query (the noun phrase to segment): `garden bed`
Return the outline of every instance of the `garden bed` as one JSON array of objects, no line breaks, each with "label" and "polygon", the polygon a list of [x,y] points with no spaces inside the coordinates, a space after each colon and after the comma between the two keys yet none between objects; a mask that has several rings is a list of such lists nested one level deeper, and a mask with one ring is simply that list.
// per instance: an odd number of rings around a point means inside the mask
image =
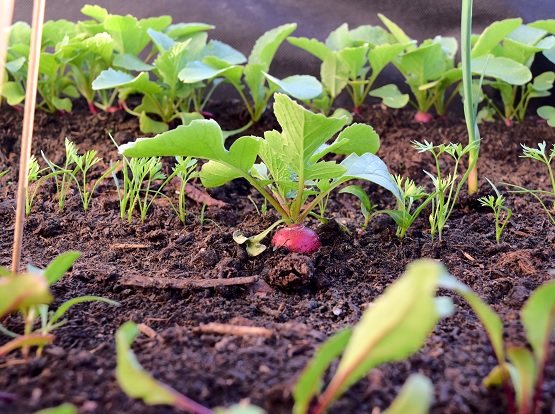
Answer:
[{"label": "garden bed", "polygon": [[[408,263],[423,256],[440,260],[454,276],[478,293],[504,319],[508,343],[523,344],[524,338],[518,312],[533,289],[553,277],[555,229],[541,207],[529,196],[509,195],[507,204],[515,212],[498,245],[495,241],[493,215],[476,200],[492,191],[483,179],[480,193],[469,197],[463,192],[440,242],[432,243],[425,211],[401,242],[395,235],[395,223],[384,214],[374,218],[364,234],[357,236],[362,217],[355,197],[334,193],[326,211],[351,231],[350,236],[333,224],[319,229],[323,247],[311,256],[269,250],[252,259],[232,240],[232,233],[239,229],[246,234],[258,233],[274,221],[273,211],[262,217],[254,207],[263,201],[241,179],[209,192],[226,206],[207,206],[202,216],[202,204],[188,199],[187,225],[183,225],[165,200],[157,201],[143,224],[136,216],[131,224],[121,220],[115,186],[109,178],[97,189],[89,212],[84,213],[77,193],[70,194],[63,214],[58,214],[53,183],[43,186],[25,225],[23,262],[44,268],[56,255],[72,249],[84,252],[70,271],[53,289],[57,304],[80,295],[97,295],[120,301],[119,309],[101,303],[79,305],[69,311],[69,323],[56,331],[55,345],[47,347],[43,356],[22,364],[15,364],[21,354],[13,353],[0,364],[14,364],[1,369],[0,390],[19,397],[11,404],[0,403],[0,412],[27,413],[64,402],[76,403],[81,413],[172,412],[168,407],[148,407],[127,397],[118,387],[114,374],[116,359],[114,333],[128,319],[149,326],[157,335],[138,337],[134,349],[141,364],[157,378],[206,406],[229,405],[246,398],[273,414],[292,412],[291,390],[299,374],[321,342],[343,327],[354,325],[371,302],[403,272]],[[497,363],[481,324],[463,300],[453,295],[457,308],[455,314],[440,321],[422,350],[406,361],[378,367],[352,388],[331,408],[330,413],[372,412],[373,407],[387,408],[410,373],[418,372],[432,379],[436,398],[431,413],[507,413],[504,392],[482,388],[481,381]],[[372,124],[382,139],[379,154],[393,173],[413,178],[419,185],[431,185],[423,170],[433,170],[432,158],[413,149],[410,141],[466,142],[465,120],[441,118],[426,124],[414,123],[412,111],[384,110],[366,105],[354,121]],[[77,105],[73,113],[59,118],[37,112],[33,152],[39,159],[41,149],[53,162],[63,162],[63,138],[70,138],[81,151],[97,148],[106,168],[119,157],[106,132],[110,130],[119,145],[140,136],[137,119],[123,113],[90,115],[84,105]],[[482,143],[479,171],[481,178],[533,187],[548,185],[548,176],[538,163],[520,158],[520,143],[535,147],[539,141],[555,144],[555,130],[533,118],[510,128],[499,122],[481,125]],[[0,264],[6,266],[11,262],[21,115],[4,106],[0,120],[0,170],[11,169],[0,181]],[[134,275],[183,279],[216,279],[259,275],[259,282],[233,287],[172,289],[133,287],[121,282]],[[555,353],[550,354],[542,394],[541,413],[552,413],[555,408]],[[246,118],[230,102],[209,107],[225,130],[243,125]],[[203,324],[212,323],[266,328],[256,335],[224,335],[202,331]],[[392,206],[393,197],[375,185],[363,184],[380,208]],[[279,125],[268,114],[261,124],[245,133],[258,135]],[[6,326],[16,331],[22,324],[13,316]]]}]

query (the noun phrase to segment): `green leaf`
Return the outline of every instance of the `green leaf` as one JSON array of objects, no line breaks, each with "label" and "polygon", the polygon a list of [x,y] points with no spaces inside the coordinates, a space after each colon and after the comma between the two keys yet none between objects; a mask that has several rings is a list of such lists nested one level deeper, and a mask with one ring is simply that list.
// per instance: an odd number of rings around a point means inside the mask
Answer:
[{"label": "green leaf", "polygon": [[296,29],[297,25],[296,23],[292,23],[279,26],[266,32],[260,37],[257,40],[248,58],[248,63],[262,66],[264,71],[268,71],[271,63],[278,48],[285,39],[288,36]]},{"label": "green leaf", "polygon": [[250,170],[253,166],[256,159],[259,147],[259,138],[252,136],[245,136],[236,140],[230,148],[228,153],[218,161],[216,160],[211,160],[202,167],[200,174],[201,181],[205,187],[209,188],[222,185],[234,179],[247,176]]},{"label": "green leaf", "polygon": [[122,145],[119,150],[123,155],[132,157],[171,156],[190,156],[212,161],[203,165],[200,176],[204,186],[216,186],[242,176],[246,176],[256,160],[259,146],[259,137],[243,137],[237,140],[228,151],[224,148],[224,139],[219,125],[214,120],[194,120],[188,125],[180,126],[175,129],[156,136],[152,138],[140,138],[135,142]]},{"label": "green leaf", "polygon": [[538,369],[533,354],[526,348],[515,347],[507,348],[507,357],[512,364],[507,366],[515,392],[516,402],[520,413],[532,412],[533,401],[536,382],[538,377]]},{"label": "green leaf", "polygon": [[189,60],[189,54],[187,50],[189,43],[188,41],[185,42],[177,43],[168,50],[159,54],[158,58],[153,62],[158,75],[165,84],[172,88],[176,87],[178,80],[178,75],[182,69],[184,69]]},{"label": "green leaf", "polygon": [[81,253],[77,251],[69,251],[61,254],[51,261],[43,273],[49,285],[53,285],[55,283],[72,267],[74,263],[81,255]]},{"label": "green leaf", "polygon": [[521,320],[526,332],[527,339],[530,344],[539,364],[546,360],[550,337],[555,327],[555,279],[541,286],[534,291],[522,309]]},{"label": "green leaf", "polygon": [[26,273],[20,275],[12,274],[0,277],[0,319],[10,313],[18,310],[27,308],[32,305],[43,304],[47,304],[52,302],[53,298],[49,291],[49,286],[48,282],[44,276],[40,275]]},{"label": "green leaf", "polygon": [[315,114],[305,109],[283,94],[275,94],[274,112],[277,119],[283,130],[282,134],[283,144],[283,160],[297,175],[302,176],[309,161],[314,152],[334,134],[340,130],[346,123],[346,119],[328,118],[321,114]]},{"label": "green leaf", "polygon": [[416,49],[406,53],[399,58],[399,64],[403,69],[407,77],[407,82],[411,85],[419,86],[429,81],[439,79],[447,68],[445,62],[441,44],[437,43],[430,43],[432,44],[422,45]]},{"label": "green leaf", "polygon": [[164,132],[168,130],[169,128],[168,124],[164,122],[158,121],[151,118],[143,111],[139,117],[140,131],[144,133],[155,133],[159,134]]},{"label": "green leaf", "polygon": [[368,54],[368,59],[373,72],[373,76],[375,76],[383,70],[383,68],[397,57],[407,48],[408,44],[385,44],[383,45],[379,45],[370,50]]},{"label": "green leaf", "polygon": [[64,404],[56,407],[44,409],[36,412],[33,414],[77,414],[77,408],[71,404],[67,403]]},{"label": "green leaf", "polygon": [[341,50],[336,53],[338,59],[342,66],[346,68],[349,74],[349,78],[353,80],[360,76],[367,61],[367,57],[369,48],[368,44],[364,46],[354,47],[348,47]]},{"label": "green leaf", "polygon": [[362,42],[370,44],[373,48],[377,46],[388,45],[392,45],[397,43],[396,38],[386,30],[381,27],[377,26],[367,25],[362,25],[354,29],[350,30],[349,34],[353,42]]},{"label": "green leaf", "polygon": [[546,105],[538,108],[537,112],[540,117],[547,120],[549,125],[551,126],[555,126],[555,107]]},{"label": "green leaf", "polygon": [[320,76],[323,84],[327,92],[330,96],[333,99],[339,95],[346,86],[348,77],[343,67],[335,54],[332,54],[323,60],[320,71]]},{"label": "green leaf", "polygon": [[352,179],[363,179],[377,184],[392,192],[400,201],[402,198],[398,188],[394,181],[390,175],[386,165],[380,158],[373,154],[367,153],[360,156],[353,154],[350,155],[339,164],[346,168],[346,172],[340,177],[334,181],[334,186]]},{"label": "green leaf", "polygon": [[535,77],[532,83],[533,89],[537,91],[547,91],[551,89],[555,80],[555,73],[551,71],[547,71]]},{"label": "green leaf", "polygon": [[464,284],[458,284],[452,288],[465,299],[472,308],[484,326],[488,335],[497,358],[500,363],[504,363],[505,358],[504,355],[503,330],[503,323],[499,317],[478,295],[473,292]]},{"label": "green leaf", "polygon": [[134,77],[130,74],[109,68],[109,69],[102,71],[98,77],[93,81],[92,86],[93,90],[97,90],[117,88],[128,88],[128,94],[135,91],[139,92],[145,95],[152,95],[161,91],[161,86],[149,80],[149,76],[147,72],[143,72]]},{"label": "green leaf", "polygon": [[361,204],[361,210],[363,210],[363,214],[366,218],[367,214],[374,208],[365,190],[361,187],[357,185],[350,185],[345,187],[338,192],[341,193],[346,193],[351,194],[355,196],[360,200]]},{"label": "green leaf", "polygon": [[93,18],[97,20],[98,22],[103,23],[108,14],[107,10],[97,5],[86,5],[81,9],[81,13],[85,15]]},{"label": "green leaf", "polygon": [[25,97],[25,91],[19,82],[8,81],[4,83],[2,90],[2,95],[6,98],[9,105],[14,106],[19,104],[24,101]]},{"label": "green leaf", "polygon": [[149,28],[159,31],[161,31],[171,23],[171,18],[168,16],[163,16],[152,18],[143,19],[139,21],[134,17],[129,15],[121,16],[108,14],[104,20],[104,29],[113,37],[115,44],[115,49],[120,53],[127,53],[133,55],[138,56],[140,53],[151,40],[147,32]]},{"label": "green leaf", "polygon": [[153,66],[144,62],[136,56],[129,54],[116,54],[113,60],[113,66],[119,68],[131,71],[149,71],[153,69]]},{"label": "green leaf", "polygon": [[348,25],[344,23],[336,29],[329,34],[325,41],[325,45],[332,51],[336,52],[344,49],[353,45],[352,39],[350,35]]},{"label": "green leaf", "polygon": [[331,146],[331,150],[326,152],[331,152],[338,154],[349,155],[353,153],[361,156],[366,153],[376,154],[380,147],[380,140],[378,135],[370,125],[356,123],[349,126],[340,132],[337,138]]},{"label": "green leaf", "polygon": [[332,362],[339,357],[347,345],[351,336],[351,329],[345,329],[335,334],[324,342],[318,349],[301,374],[293,390],[294,403],[293,414],[304,414],[308,412],[308,409],[313,397],[320,393],[324,374]]},{"label": "green leaf", "polygon": [[498,57],[491,55],[486,56],[482,56],[472,59],[472,72],[478,75],[482,75],[504,81],[512,85],[523,85],[529,82],[532,78],[532,74],[529,68],[511,59],[503,57]]},{"label": "green leaf", "polygon": [[389,408],[384,411],[383,414],[404,414],[408,413],[415,414],[427,414],[433,401],[433,386],[430,380],[425,376],[418,374],[411,374],[401,389],[400,393],[392,403]]},{"label": "green leaf", "polygon": [[168,50],[176,44],[176,41],[166,34],[149,28],[147,31],[148,34],[157,48],[159,52],[163,52]]},{"label": "green leaf", "polygon": [[409,94],[402,94],[397,85],[393,84],[389,84],[370,91],[369,94],[371,96],[377,97],[382,99],[383,104],[391,108],[403,108],[408,104],[409,100]]},{"label": "green leaf", "polygon": [[[145,404],[150,405],[154,405],[163,404],[167,405],[180,406],[179,400],[192,403],[193,407],[199,405],[189,400],[170,387],[156,380],[148,373],[140,365],[130,347],[133,342],[139,333],[137,325],[133,322],[127,322],[117,329],[116,338],[117,361],[116,376],[118,383],[122,389],[129,397],[134,398],[142,399]],[[207,413],[211,411],[205,409],[197,413]]]},{"label": "green leaf", "polygon": [[264,72],[263,71],[264,76],[271,82],[277,86],[281,91],[299,100],[309,100],[319,96],[322,92],[322,86],[318,80],[312,76],[308,75],[294,75],[280,80]]},{"label": "green leaf", "polygon": [[165,32],[167,35],[174,39],[179,39],[184,40],[192,35],[196,33],[202,32],[214,29],[215,26],[203,23],[198,23],[183,23],[173,24],[168,27]]},{"label": "green leaf", "polygon": [[211,40],[202,51],[201,57],[212,56],[216,57],[222,61],[226,62],[233,65],[238,65],[246,62],[247,58],[240,52],[227,44],[217,40]]},{"label": "green leaf", "polygon": [[[381,13],[377,15],[387,28],[393,35],[397,39],[398,43],[405,44],[414,44],[413,40],[397,25]],[[408,50],[414,48],[414,46],[410,47],[409,45]]]},{"label": "green leaf", "polygon": [[235,80],[237,83],[240,79],[242,74],[243,68],[239,66],[227,65],[224,67],[215,67],[207,63],[198,61],[194,61],[189,63],[179,72],[178,76],[180,80],[186,83],[194,83],[221,76]]},{"label": "green leaf", "polygon": [[331,56],[334,56],[333,52],[323,43],[318,40],[313,38],[311,39],[304,37],[288,37],[287,41],[293,45],[302,49],[310,53],[315,56],[322,61]]},{"label": "green leaf", "polygon": [[49,324],[53,325],[57,321],[73,306],[80,303],[87,302],[102,302],[107,303],[114,306],[120,306],[120,303],[112,300],[101,297],[95,296],[82,296],[80,297],[73,298],[65,302],[61,305],[58,308],[54,313],[49,319]]},{"label": "green leaf", "polygon": [[522,19],[518,18],[508,19],[494,22],[484,30],[477,40],[471,52],[471,56],[473,60],[476,58],[490,54],[494,48],[496,46],[508,35],[516,29],[522,24]]},{"label": "green leaf", "polygon": [[354,327],[352,335],[326,393],[333,391],[333,398],[336,398],[373,368],[382,363],[402,360],[420,349],[426,338],[441,317],[445,315],[444,305],[450,301],[436,302],[435,294],[441,278],[448,274],[445,268],[438,263],[428,259],[421,259],[410,264],[405,273],[378,298],[373,302],[373,306],[364,312],[359,323]]}]

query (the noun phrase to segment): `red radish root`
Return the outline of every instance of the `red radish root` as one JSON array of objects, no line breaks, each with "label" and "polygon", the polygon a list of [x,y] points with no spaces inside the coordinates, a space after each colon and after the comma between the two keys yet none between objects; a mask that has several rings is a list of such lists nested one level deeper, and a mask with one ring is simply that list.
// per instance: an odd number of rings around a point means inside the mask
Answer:
[{"label": "red radish root", "polygon": [[316,251],[321,247],[321,243],[317,234],[311,229],[299,224],[283,228],[276,232],[272,240],[272,246],[277,247],[286,247],[290,252],[301,253],[312,253]]}]

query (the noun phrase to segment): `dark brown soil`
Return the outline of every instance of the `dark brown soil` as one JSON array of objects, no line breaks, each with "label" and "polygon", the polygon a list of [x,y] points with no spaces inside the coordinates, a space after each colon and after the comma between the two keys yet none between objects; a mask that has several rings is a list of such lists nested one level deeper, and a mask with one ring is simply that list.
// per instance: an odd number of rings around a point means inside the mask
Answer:
[{"label": "dark brown soil", "polygon": [[[187,224],[183,226],[165,200],[156,203],[143,224],[136,216],[131,224],[121,220],[114,182],[109,178],[95,193],[90,211],[84,214],[76,191],[70,194],[63,214],[58,214],[53,183],[42,187],[26,224],[22,261],[42,268],[59,253],[75,249],[84,253],[71,270],[53,289],[56,299],[53,306],[78,295],[99,295],[121,302],[119,309],[98,303],[75,306],[69,313],[69,323],[56,331],[55,345],[47,347],[45,355],[20,365],[9,365],[22,356],[15,352],[0,363],[0,390],[18,396],[13,404],[0,403],[0,413],[26,413],[65,402],[77,404],[80,413],[173,413],[169,407],[148,407],[127,397],[119,388],[114,377],[115,361],[114,332],[128,319],[148,326],[158,334],[153,339],[141,334],[133,347],[141,364],[157,378],[206,406],[228,405],[246,399],[265,408],[269,414],[291,413],[291,387],[321,342],[343,327],[355,325],[365,308],[403,272],[408,263],[423,256],[441,260],[453,275],[479,293],[504,319],[507,343],[523,344],[524,338],[518,312],[533,289],[551,278],[554,260],[555,227],[532,197],[510,195],[507,203],[515,213],[499,244],[495,242],[493,214],[478,204],[477,197],[492,193],[483,179],[480,194],[469,197],[464,192],[447,226],[442,243],[432,243],[425,212],[401,242],[395,235],[395,225],[387,216],[377,216],[362,237],[356,233],[362,219],[355,197],[335,194],[329,202],[329,215],[350,228],[349,236],[333,225],[320,229],[323,248],[311,255],[292,255],[269,249],[260,256],[252,259],[231,238],[236,229],[252,235],[273,223],[273,212],[260,217],[247,195],[260,205],[262,200],[241,180],[209,193],[229,205],[225,207],[207,207],[201,224],[201,204],[188,200]],[[431,378],[436,390],[432,413],[507,413],[504,392],[483,388],[481,381],[495,365],[494,355],[481,324],[463,301],[455,296],[456,312],[438,324],[422,350],[404,362],[382,365],[349,390],[333,407],[329,413],[368,413],[388,406],[410,373],[418,372]],[[369,123],[379,131],[383,143],[379,153],[392,171],[412,178],[422,185],[430,184],[422,170],[434,170],[429,156],[416,153],[410,141],[466,142],[466,128],[462,120],[440,119],[424,126],[413,122],[411,111],[386,111],[368,106],[356,120]],[[63,160],[63,138],[72,139],[81,151],[95,147],[104,159],[103,168],[119,157],[105,131],[111,131],[118,144],[140,137],[136,120],[123,113],[91,115],[82,108],[63,118],[37,114],[33,152],[39,158],[41,150],[56,163]],[[496,183],[505,181],[526,186],[548,188],[547,174],[536,162],[520,159],[520,142],[533,146],[544,140],[555,144],[555,131],[534,119],[509,128],[500,123],[483,125],[480,174]],[[0,117],[0,171],[10,168],[10,173],[0,180],[0,265],[9,266],[11,261],[17,169],[22,116],[5,106]],[[141,288],[121,285],[123,278],[130,275],[198,279],[261,275],[257,284],[234,287],[171,289]],[[264,327],[274,332],[270,337],[223,335],[199,332],[198,327],[209,322]],[[542,392],[541,413],[555,413],[555,355],[552,344]],[[228,103],[210,108],[226,130],[241,126],[243,113],[234,113],[234,106]],[[378,188],[366,185],[373,202],[386,208],[394,200]],[[269,115],[260,127],[248,132],[259,135],[266,129],[277,127]],[[13,317],[4,321],[8,328],[20,332],[21,319]]]}]

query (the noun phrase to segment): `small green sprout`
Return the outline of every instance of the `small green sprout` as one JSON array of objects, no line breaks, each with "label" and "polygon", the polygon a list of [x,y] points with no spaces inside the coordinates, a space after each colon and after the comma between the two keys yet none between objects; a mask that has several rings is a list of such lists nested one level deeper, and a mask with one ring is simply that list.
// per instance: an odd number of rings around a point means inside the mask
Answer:
[{"label": "small green sprout", "polygon": [[[510,191],[511,193],[520,194],[528,194],[533,196],[540,204],[547,214],[552,223],[555,224],[555,219],[551,212],[555,207],[555,178],[551,164],[551,162],[555,156],[555,146],[554,144],[548,156],[546,151],[546,142],[544,141],[538,144],[538,148],[531,148],[525,145],[521,144],[524,153],[519,157],[535,160],[545,165],[547,169],[551,186],[551,191],[539,190],[533,190],[520,186],[508,183],[501,183],[515,189]],[[552,199],[552,207],[550,208],[546,205],[542,198],[543,196],[547,196]]]},{"label": "small green sprout", "polygon": [[349,185],[338,192],[343,193],[351,194],[355,196],[359,199],[361,203],[360,208],[361,208],[361,212],[364,218],[364,222],[361,224],[362,230],[364,232],[367,228],[371,219],[373,218],[375,214],[371,213],[378,207],[372,203],[367,194],[361,186],[355,185]]},{"label": "small green sprout", "polygon": [[[429,219],[431,227],[432,242],[437,231],[440,243],[442,240],[442,233],[448,219],[452,212],[461,189],[470,173],[470,169],[466,171],[462,178],[458,179],[458,172],[462,157],[470,154],[480,142],[471,142],[463,148],[461,143],[457,144],[452,143],[448,144],[435,145],[426,141],[423,144],[413,140],[413,147],[421,153],[428,152],[434,157],[436,171],[436,175],[424,171],[431,179],[435,189],[434,196],[431,201],[432,205],[432,209]],[[443,177],[440,165],[440,157],[444,154],[449,155],[455,162],[451,173]]]},{"label": "small green sprout", "polygon": [[[512,210],[509,208],[503,205],[506,200],[506,198],[500,193],[496,187],[490,180],[486,178],[488,182],[494,190],[497,196],[490,195],[486,197],[482,197],[478,199],[483,207],[490,207],[493,211],[495,219],[496,238],[496,242],[499,243],[502,234],[512,215]],[[505,211],[505,216],[503,220],[502,216],[503,211]]]},{"label": "small green sprout", "polygon": [[[64,167],[59,166],[50,161],[42,152],[42,156],[50,168],[55,178],[58,198],[59,212],[62,212],[68,195],[72,180],[76,183],[82,204],[85,211],[89,208],[93,193],[99,184],[113,171],[117,168],[119,162],[113,165],[94,182],[90,191],[86,190],[90,183],[87,183],[87,175],[93,166],[102,161],[101,158],[96,157],[97,150],[90,150],[81,155],[79,155],[75,144],[66,138],[64,143],[66,158]],[[63,176],[60,178],[56,177],[59,173]]]},{"label": "small green sprout", "polygon": [[62,174],[66,174],[71,171],[67,170],[61,169],[42,176],[40,175],[49,169],[47,168],[41,169],[35,156],[33,155],[29,158],[28,177],[28,184],[34,184],[31,192],[31,185],[27,186],[26,190],[25,207],[26,215],[30,214],[33,202],[40,187],[46,180],[52,177]]}]

